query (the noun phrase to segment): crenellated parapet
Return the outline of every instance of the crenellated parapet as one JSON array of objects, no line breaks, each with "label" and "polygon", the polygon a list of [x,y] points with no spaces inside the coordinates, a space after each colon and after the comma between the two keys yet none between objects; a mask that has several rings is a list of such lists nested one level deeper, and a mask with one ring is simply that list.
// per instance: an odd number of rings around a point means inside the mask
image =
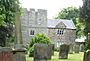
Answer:
[{"label": "crenellated parapet", "polygon": [[32,27],[35,26],[33,27],[38,26],[39,27],[40,26],[44,27],[47,26],[47,10],[41,9],[37,9],[37,11],[35,11],[35,9],[30,8],[32,9],[28,10],[25,8],[23,8],[23,13],[22,17],[24,22],[27,21],[30,27],[31,25]]}]

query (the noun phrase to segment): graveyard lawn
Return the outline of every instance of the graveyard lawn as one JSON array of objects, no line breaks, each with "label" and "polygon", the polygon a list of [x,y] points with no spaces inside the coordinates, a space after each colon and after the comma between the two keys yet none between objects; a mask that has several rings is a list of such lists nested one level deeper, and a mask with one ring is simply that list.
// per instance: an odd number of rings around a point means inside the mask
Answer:
[{"label": "graveyard lawn", "polygon": [[[51,60],[46,60],[49,61],[83,61],[83,54],[85,54],[81,52],[79,53],[69,54],[68,59],[59,59],[59,53],[58,52],[54,52],[54,57],[53,55]],[[31,57],[26,56],[26,60],[29,61],[33,61],[33,58]]]}]

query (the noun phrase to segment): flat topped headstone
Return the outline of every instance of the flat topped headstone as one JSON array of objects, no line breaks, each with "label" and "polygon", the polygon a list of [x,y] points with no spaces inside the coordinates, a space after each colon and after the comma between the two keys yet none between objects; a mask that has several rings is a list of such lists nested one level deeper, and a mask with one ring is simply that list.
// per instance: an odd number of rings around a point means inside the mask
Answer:
[{"label": "flat topped headstone", "polygon": [[90,61],[90,51],[86,52],[84,52],[84,54],[83,61]]},{"label": "flat topped headstone", "polygon": [[49,59],[49,61],[52,57],[53,54],[54,56],[54,44],[48,44],[48,55],[47,59]]},{"label": "flat topped headstone", "polygon": [[11,52],[13,50],[11,48],[7,47],[0,47],[0,51],[5,52],[6,51],[7,52]]},{"label": "flat topped headstone", "polygon": [[21,48],[19,49],[14,49],[13,52],[26,52],[26,48]]},{"label": "flat topped headstone", "polygon": [[73,45],[71,43],[69,46],[69,53],[72,54],[73,54]]},{"label": "flat topped headstone", "polygon": [[80,49],[79,45],[75,45],[74,48],[75,53],[79,53]]},{"label": "flat topped headstone", "polygon": [[12,49],[8,47],[0,47],[0,61],[12,61],[13,59],[13,58],[12,55],[13,57]]},{"label": "flat topped headstone", "polygon": [[48,46],[48,55],[47,59],[51,59],[52,54],[53,50],[52,49],[52,45],[50,43]]},{"label": "flat topped headstone", "polygon": [[48,51],[48,45],[46,44],[35,44],[34,47],[34,61],[43,61],[41,60],[46,61],[47,61]]},{"label": "flat topped headstone", "polygon": [[60,45],[59,54],[59,58],[62,59],[67,59],[68,58],[69,46],[70,45],[62,44],[64,45]]},{"label": "flat topped headstone", "polygon": [[51,44],[52,48],[52,55],[54,55],[54,46],[55,48],[54,44]]},{"label": "flat topped headstone", "polygon": [[26,49],[22,48],[20,49],[16,49],[12,51],[13,53],[13,61],[26,61],[25,53]]}]

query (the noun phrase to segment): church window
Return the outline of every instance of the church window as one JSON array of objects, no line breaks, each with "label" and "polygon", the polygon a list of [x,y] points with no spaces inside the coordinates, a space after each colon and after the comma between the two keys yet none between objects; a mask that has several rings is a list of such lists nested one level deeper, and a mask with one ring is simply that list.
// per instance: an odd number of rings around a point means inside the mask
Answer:
[{"label": "church window", "polygon": [[31,30],[30,33],[30,35],[34,35],[34,30]]},{"label": "church window", "polygon": [[62,35],[63,35],[64,30],[60,29],[58,29],[57,32],[57,34]]},{"label": "church window", "polygon": [[58,28],[57,34],[59,34],[59,30]]}]

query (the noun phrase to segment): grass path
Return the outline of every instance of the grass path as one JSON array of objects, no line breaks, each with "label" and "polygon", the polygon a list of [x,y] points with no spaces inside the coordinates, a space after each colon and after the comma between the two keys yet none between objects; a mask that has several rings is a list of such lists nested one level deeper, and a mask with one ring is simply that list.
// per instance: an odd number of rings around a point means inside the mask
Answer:
[{"label": "grass path", "polygon": [[[80,52],[79,54],[74,54],[76,53],[72,54],[69,54],[68,59],[59,59],[58,53],[59,54],[58,52],[55,52],[55,54],[56,55],[52,56],[52,59],[47,61],[83,61],[83,53]],[[25,56],[27,57],[26,60],[29,61],[33,61],[33,58],[31,57]]]}]

